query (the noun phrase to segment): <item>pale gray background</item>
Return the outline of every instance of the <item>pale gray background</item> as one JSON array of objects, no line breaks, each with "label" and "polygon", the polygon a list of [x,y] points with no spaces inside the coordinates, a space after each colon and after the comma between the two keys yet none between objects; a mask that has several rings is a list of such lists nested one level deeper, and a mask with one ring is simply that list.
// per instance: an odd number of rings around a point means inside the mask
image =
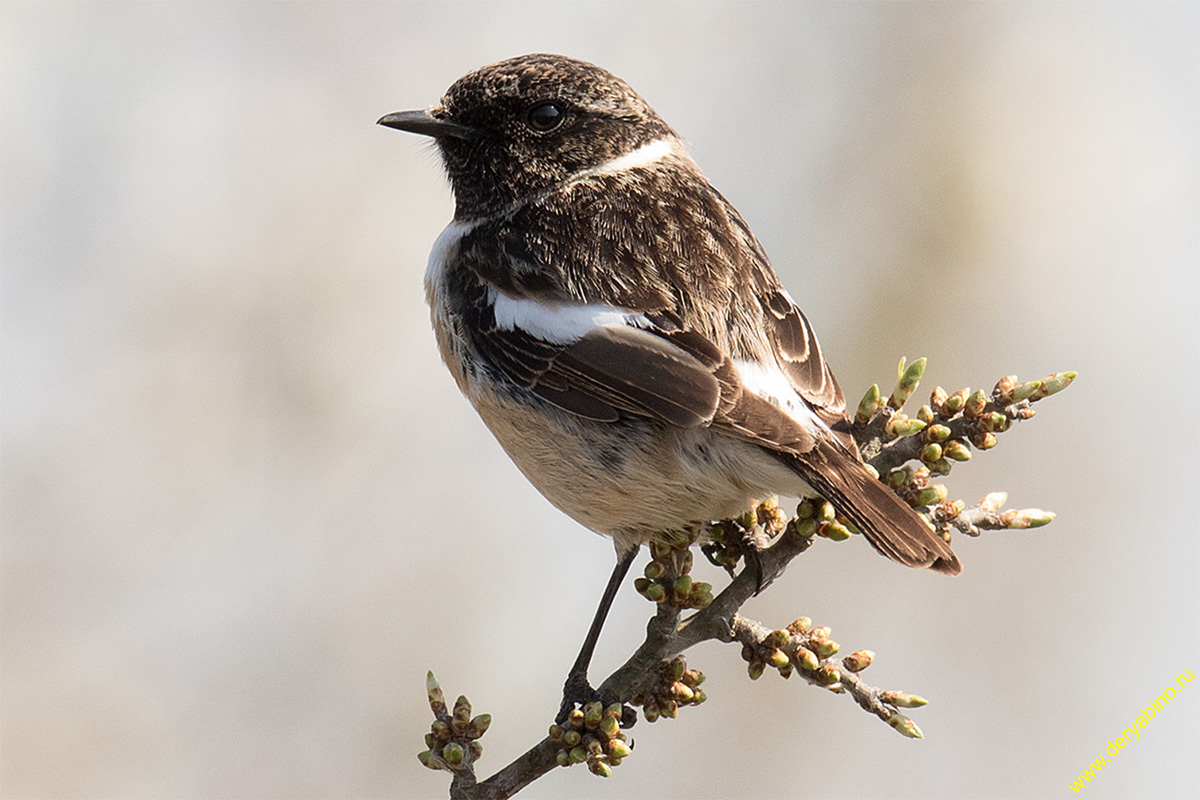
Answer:
[{"label": "pale gray background", "polygon": [[[500,767],[542,735],[612,559],[611,547],[552,509],[518,474],[457,392],[436,354],[420,287],[426,253],[453,208],[436,159],[420,139],[373,126],[382,113],[430,104],[467,69],[527,51],[558,51],[597,62],[629,80],[685,136],[710,178],[744,213],[817,328],[849,394],[890,378],[899,355],[931,357],[927,385],[990,387],[1001,374],[1079,370],[1079,383],[949,481],[953,494],[970,500],[1004,487],[1014,504],[1059,511],[1052,527],[958,543],[966,571],[956,580],[897,568],[857,541],[817,547],[748,612],[777,625],[803,613],[831,626],[844,647],[878,650],[870,681],[927,695],[932,705],[913,714],[929,738],[908,742],[840,697],[771,676],[750,684],[735,648],[708,645],[690,656],[709,676],[707,706],[633,731],[638,750],[608,781],[560,769],[527,790],[526,797],[1071,797],[1070,781],[1182,670],[1200,670],[1197,501],[1200,52],[1196,3],[1171,4],[4,4],[2,12],[3,536],[2,786],[5,797],[444,797],[446,777],[419,767],[426,668],[495,717],[481,770]],[[1200,683],[1191,685],[1082,794],[1088,798],[1196,796]],[[650,606],[626,587],[601,644],[596,671],[611,670],[638,640]]]}]

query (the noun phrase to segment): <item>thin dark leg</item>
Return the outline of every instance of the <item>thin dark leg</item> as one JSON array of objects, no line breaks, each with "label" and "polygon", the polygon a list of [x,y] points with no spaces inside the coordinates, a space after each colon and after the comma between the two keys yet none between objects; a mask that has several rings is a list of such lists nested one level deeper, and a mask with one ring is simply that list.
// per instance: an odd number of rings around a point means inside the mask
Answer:
[{"label": "thin dark leg", "polygon": [[595,694],[588,681],[587,673],[600,633],[614,599],[639,549],[635,547],[620,557],[610,577],[583,645],[564,685],[563,699],[556,721],[562,724],[576,703],[589,702]]}]

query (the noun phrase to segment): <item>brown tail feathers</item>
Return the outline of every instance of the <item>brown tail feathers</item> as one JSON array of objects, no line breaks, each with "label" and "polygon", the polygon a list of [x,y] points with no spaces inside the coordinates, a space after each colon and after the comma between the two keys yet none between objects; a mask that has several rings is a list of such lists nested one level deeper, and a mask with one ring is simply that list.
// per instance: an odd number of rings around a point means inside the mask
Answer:
[{"label": "brown tail feathers", "polygon": [[910,567],[927,567],[942,574],[955,575],[961,573],[961,563],[948,544],[933,531],[922,518],[886,485],[871,475],[862,462],[839,443],[823,439],[809,453],[788,456],[789,462],[813,488],[858,528],[877,551],[895,561]]}]

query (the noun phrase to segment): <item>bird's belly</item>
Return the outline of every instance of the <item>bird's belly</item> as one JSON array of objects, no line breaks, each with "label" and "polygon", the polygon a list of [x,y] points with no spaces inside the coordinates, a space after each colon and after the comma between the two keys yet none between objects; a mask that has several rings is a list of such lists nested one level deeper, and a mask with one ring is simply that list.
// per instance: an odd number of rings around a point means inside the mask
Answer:
[{"label": "bird's belly", "polygon": [[746,511],[754,501],[773,494],[800,495],[809,491],[798,475],[757,446],[706,428],[681,430],[636,417],[609,424],[584,419],[540,401],[534,406],[492,392],[471,392],[473,405],[520,470],[551,503],[593,531],[613,536],[619,548],[647,541],[655,532],[677,530],[689,524],[726,518]]}]

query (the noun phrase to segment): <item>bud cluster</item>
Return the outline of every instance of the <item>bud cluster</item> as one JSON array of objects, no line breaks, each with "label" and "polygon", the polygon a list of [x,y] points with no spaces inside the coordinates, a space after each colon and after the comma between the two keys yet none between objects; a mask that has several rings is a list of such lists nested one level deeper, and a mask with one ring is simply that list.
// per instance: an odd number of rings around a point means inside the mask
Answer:
[{"label": "bud cluster", "polygon": [[[936,529],[948,540],[952,527],[974,536],[984,529],[1037,527],[1049,523],[1055,515],[1037,508],[999,513],[982,505],[970,508],[960,500],[950,501],[945,485],[931,484],[931,478],[948,474],[956,462],[970,461],[973,449],[988,450],[998,444],[998,435],[1010,429],[1014,421],[1028,419],[1036,415],[1030,404],[1063,390],[1077,377],[1075,372],[1054,373],[1039,380],[1020,382],[1015,375],[999,379],[991,393],[964,388],[950,394],[940,386],[933,390],[927,403],[919,408],[914,419],[902,413],[903,406],[915,391],[927,365],[923,358],[906,365],[905,358],[899,362],[896,387],[888,398],[881,395],[876,384],[866,392],[855,413],[853,432],[860,449],[893,490],[914,507],[930,517]],[[812,526],[797,522],[803,534]],[[841,533],[835,529],[833,539]]]},{"label": "bud cluster", "polygon": [[589,771],[603,777],[609,777],[613,767],[617,766],[632,752],[632,743],[627,741],[620,725],[623,710],[621,703],[614,703],[605,708],[598,700],[573,709],[563,725],[554,724],[549,727],[548,736],[551,741],[559,745],[555,760],[559,766],[567,767],[579,763],[587,763]]},{"label": "bud cluster", "polygon": [[631,701],[631,705],[642,706],[645,719],[652,723],[661,717],[675,719],[680,707],[701,704],[706,700],[706,693],[699,687],[706,679],[702,672],[688,668],[684,657],[680,655],[669,661],[660,662],[658,673],[658,682],[651,688],[635,696]]},{"label": "bud cluster", "polygon": [[[743,641],[742,657],[748,664],[748,675],[753,680],[757,680],[769,666],[777,670],[784,679],[790,678],[796,668],[809,681],[836,691],[840,689],[841,675],[837,667],[828,661],[840,650],[840,645],[831,638],[831,629],[825,626],[813,627],[811,618],[801,616],[783,629],[771,631],[757,640]],[[865,659],[865,655],[856,654],[860,660]],[[870,651],[859,651],[864,654]]]},{"label": "bud cluster", "polygon": [[444,769],[453,771],[469,767],[482,755],[482,746],[478,740],[484,735],[491,723],[491,715],[483,714],[472,717],[472,706],[465,696],[460,696],[455,703],[452,711],[448,710],[443,692],[431,670],[427,675],[427,696],[435,718],[430,731],[424,736],[427,749],[418,754],[418,758],[423,765],[432,769]]},{"label": "bud cluster", "polygon": [[812,498],[801,501],[796,510],[796,515],[788,524],[788,529],[803,538],[818,536],[837,541],[842,541],[849,538],[851,534],[860,532],[845,517],[838,515],[831,504],[818,498]]},{"label": "bud cluster", "polygon": [[693,564],[693,555],[688,542],[669,542],[658,540],[650,544],[651,559],[645,566],[643,576],[635,578],[634,585],[639,594],[657,603],[669,605],[683,609],[693,608],[697,609],[707,607],[712,601],[712,587],[709,583],[693,580],[690,574]]}]

